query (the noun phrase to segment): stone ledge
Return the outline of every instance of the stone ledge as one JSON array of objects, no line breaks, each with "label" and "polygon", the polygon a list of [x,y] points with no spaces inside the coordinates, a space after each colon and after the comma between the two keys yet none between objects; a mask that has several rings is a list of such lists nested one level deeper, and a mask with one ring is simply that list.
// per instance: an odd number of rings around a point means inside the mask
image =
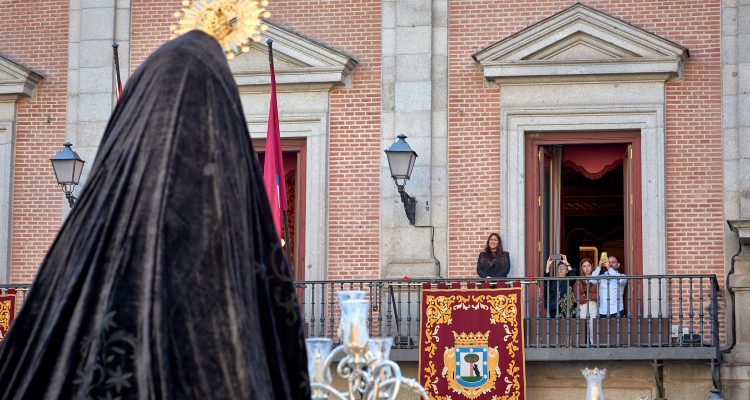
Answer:
[{"label": "stone ledge", "polygon": [[407,259],[403,260],[392,260],[388,264],[383,272],[383,278],[402,278],[405,276],[412,278],[435,278],[436,266],[434,260],[430,259]]},{"label": "stone ledge", "polygon": [[31,97],[33,92],[37,85],[43,78],[43,76],[35,72],[0,55],[0,95],[3,99],[8,98],[13,99],[26,98]]},{"label": "stone ledge", "polygon": [[733,232],[737,233],[740,239],[744,243],[750,241],[750,220],[728,220],[727,223],[729,224],[730,228]]},{"label": "stone ledge", "polygon": [[601,76],[628,75],[635,80],[657,80],[680,79],[683,63],[689,56],[688,49],[652,33],[636,27],[583,4],[577,4],[514,34],[476,53],[472,57],[481,65],[486,80],[501,83],[515,83],[520,80],[538,79],[571,81],[571,77],[581,77],[588,80],[592,76]]}]

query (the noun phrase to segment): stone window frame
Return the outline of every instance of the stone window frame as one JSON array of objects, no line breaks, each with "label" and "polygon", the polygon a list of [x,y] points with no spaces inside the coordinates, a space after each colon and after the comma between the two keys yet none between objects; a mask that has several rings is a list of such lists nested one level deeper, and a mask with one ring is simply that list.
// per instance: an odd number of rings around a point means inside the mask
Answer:
[{"label": "stone window frame", "polygon": [[664,156],[665,152],[664,111],[664,105],[640,106],[621,105],[614,107],[531,108],[509,108],[501,111],[501,147],[500,151],[501,165],[501,234],[504,239],[504,247],[510,252],[515,270],[512,275],[523,275],[525,262],[525,228],[526,224],[525,207],[525,133],[598,131],[617,130],[639,130],[641,135],[642,219],[643,275],[666,273],[666,193]]},{"label": "stone window frame", "polygon": [[[251,43],[251,51],[237,56],[229,64],[240,93],[251,139],[266,139],[270,86],[267,39],[272,39],[278,98],[281,139],[301,139],[306,141],[306,208],[304,269],[306,280],[326,280],[328,260],[328,147],[330,112],[330,91],[351,86],[351,75],[358,62],[353,57],[290,31],[278,25],[268,22],[269,29],[263,32],[261,42]],[[315,98],[314,106],[310,106],[310,98]],[[290,106],[283,108],[283,102]]]},{"label": "stone window frame", "polygon": [[8,283],[11,275],[10,269],[12,230],[12,213],[13,179],[14,173],[17,102],[26,99],[33,98],[35,89],[43,76],[0,55],[0,284]]},{"label": "stone window frame", "polygon": [[642,265],[644,274],[662,274],[666,272],[666,243],[665,126],[666,94],[665,81],[681,79],[683,64],[690,56],[687,48],[583,4],[577,3],[479,51],[472,56],[482,69],[486,85],[500,87],[501,232],[516,269],[511,274],[524,275],[518,266],[525,264],[525,172],[524,147],[526,132],[575,131],[639,130],[641,138]]}]

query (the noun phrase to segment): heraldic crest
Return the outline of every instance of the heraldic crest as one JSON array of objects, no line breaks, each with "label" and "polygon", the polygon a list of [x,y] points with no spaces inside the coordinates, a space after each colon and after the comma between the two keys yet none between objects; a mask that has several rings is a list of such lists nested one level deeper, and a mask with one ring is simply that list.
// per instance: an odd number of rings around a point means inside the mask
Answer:
[{"label": "heraldic crest", "polygon": [[449,388],[453,391],[473,400],[495,388],[495,381],[500,374],[498,366],[499,358],[497,347],[489,348],[489,339],[490,331],[473,333],[458,333],[453,330],[454,342],[454,347],[447,347],[444,352],[444,367],[441,375],[447,379]]}]

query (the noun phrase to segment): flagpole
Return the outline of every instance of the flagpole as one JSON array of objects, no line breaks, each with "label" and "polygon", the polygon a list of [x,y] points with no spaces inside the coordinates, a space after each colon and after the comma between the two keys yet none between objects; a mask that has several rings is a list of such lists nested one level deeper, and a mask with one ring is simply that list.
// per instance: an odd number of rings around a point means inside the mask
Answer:
[{"label": "flagpole", "polygon": [[122,84],[120,72],[119,61],[119,57],[118,52],[119,44],[115,42],[112,44],[113,50],[114,64],[116,75],[116,97],[118,101],[119,101],[122,90]]},{"label": "flagpole", "polygon": [[[288,210],[282,210],[283,230],[285,246],[284,244],[284,250],[288,260],[290,261],[290,265],[292,269],[293,277],[294,275],[294,266],[291,261],[290,246],[289,234],[288,219]],[[273,55],[273,51],[272,47],[273,43],[273,40],[269,38],[266,42],[268,46],[269,62],[271,68],[274,69]],[[283,165],[283,158],[282,161],[282,169],[277,173],[284,174]]]}]

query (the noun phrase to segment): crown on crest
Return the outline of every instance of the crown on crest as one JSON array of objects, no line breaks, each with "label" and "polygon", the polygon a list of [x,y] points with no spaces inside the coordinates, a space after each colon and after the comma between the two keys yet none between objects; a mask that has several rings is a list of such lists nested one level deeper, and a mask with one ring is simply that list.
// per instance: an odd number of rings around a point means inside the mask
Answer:
[{"label": "crown on crest", "polygon": [[468,333],[462,332],[460,334],[454,331],[453,332],[455,342],[454,345],[462,347],[484,347],[488,346],[489,339],[489,335],[490,331],[488,331],[484,334],[480,332],[472,333]]}]

